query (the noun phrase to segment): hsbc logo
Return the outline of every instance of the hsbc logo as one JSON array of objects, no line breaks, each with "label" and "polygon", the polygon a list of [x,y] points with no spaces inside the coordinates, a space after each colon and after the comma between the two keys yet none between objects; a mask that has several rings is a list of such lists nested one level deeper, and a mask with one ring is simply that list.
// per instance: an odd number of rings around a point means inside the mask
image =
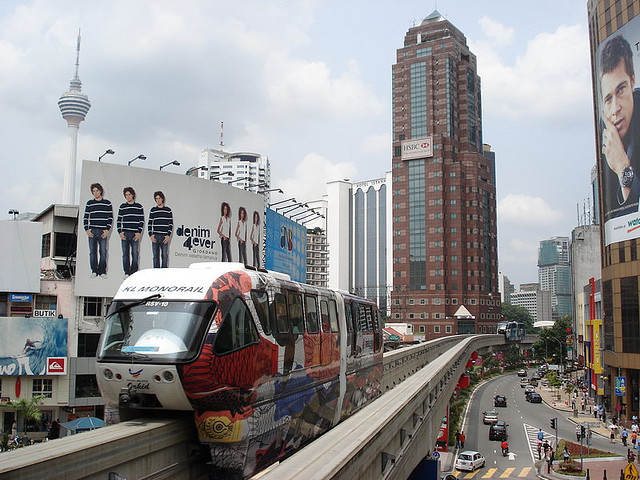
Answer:
[{"label": "hsbc logo", "polygon": [[46,375],[66,375],[67,358],[65,357],[47,357],[46,368]]},{"label": "hsbc logo", "polygon": [[404,160],[429,157],[433,156],[433,137],[426,137],[420,139],[404,141],[401,145],[401,159]]}]

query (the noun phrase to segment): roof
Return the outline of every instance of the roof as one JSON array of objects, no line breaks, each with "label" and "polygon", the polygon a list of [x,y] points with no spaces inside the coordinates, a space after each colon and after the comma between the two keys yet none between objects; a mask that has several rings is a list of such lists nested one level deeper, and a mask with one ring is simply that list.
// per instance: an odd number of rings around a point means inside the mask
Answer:
[{"label": "roof", "polygon": [[437,10],[434,10],[433,12],[422,20],[421,25],[424,25],[446,20]]},{"label": "roof", "polygon": [[454,315],[454,317],[458,318],[463,317],[474,317],[464,305],[463,305],[458,308],[458,309]]}]

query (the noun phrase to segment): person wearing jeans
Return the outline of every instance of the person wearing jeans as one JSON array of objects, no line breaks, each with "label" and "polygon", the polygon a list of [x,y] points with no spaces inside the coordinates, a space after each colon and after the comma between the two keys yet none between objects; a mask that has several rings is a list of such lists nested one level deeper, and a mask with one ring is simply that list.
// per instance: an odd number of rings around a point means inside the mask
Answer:
[{"label": "person wearing jeans", "polygon": [[168,249],[173,227],[173,218],[171,209],[165,205],[165,197],[162,191],[156,191],[153,196],[157,206],[151,208],[149,216],[148,227],[148,233],[152,243],[153,263],[154,268],[168,268]]},{"label": "person wearing jeans", "polygon": [[97,277],[106,278],[107,266],[108,244],[108,237],[112,227],[113,217],[113,211],[111,202],[103,197],[104,190],[100,183],[93,183],[90,188],[94,198],[90,200],[86,203],[83,221],[84,230],[87,233],[89,245],[89,257],[90,267],[92,272],[91,277]]},{"label": "person wearing jeans", "polygon": [[125,187],[122,192],[127,202],[121,204],[119,208],[117,220],[117,230],[121,238],[122,252],[123,270],[126,276],[136,272],[139,266],[139,245],[144,224],[144,211],[142,205],[134,201],[136,196],[135,191],[132,187]]}]

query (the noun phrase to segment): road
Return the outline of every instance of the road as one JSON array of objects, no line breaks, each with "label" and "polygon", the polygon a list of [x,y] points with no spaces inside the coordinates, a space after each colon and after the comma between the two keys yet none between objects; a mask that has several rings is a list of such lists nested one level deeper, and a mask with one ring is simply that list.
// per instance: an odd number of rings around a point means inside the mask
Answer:
[{"label": "road", "polygon": [[[551,445],[556,443],[556,432],[550,427],[550,418],[557,418],[558,438],[576,441],[576,425],[567,418],[567,412],[559,412],[543,403],[531,404],[525,400],[524,389],[520,385],[520,378],[514,372],[493,378],[476,389],[469,403],[463,429],[466,435],[465,450],[477,450],[486,457],[486,466],[472,473],[455,471],[451,472],[454,476],[465,479],[478,478],[519,478],[538,479],[534,464],[537,459],[537,433],[540,428]],[[489,426],[482,423],[482,413],[488,410],[497,410],[500,420],[504,420],[508,425],[508,442],[511,455],[504,457],[501,452],[500,441],[489,441]],[[625,454],[626,450],[618,441],[616,445],[611,445],[608,439],[597,435],[592,435],[592,447]],[[507,399],[507,407],[493,407],[493,399],[495,395],[504,395]],[[527,372],[529,377],[535,371],[530,368]]]}]

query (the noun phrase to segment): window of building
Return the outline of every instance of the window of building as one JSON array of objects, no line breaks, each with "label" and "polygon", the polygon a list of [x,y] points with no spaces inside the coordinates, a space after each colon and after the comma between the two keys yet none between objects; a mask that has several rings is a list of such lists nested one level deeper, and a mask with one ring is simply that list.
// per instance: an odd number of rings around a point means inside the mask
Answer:
[{"label": "window of building", "polygon": [[439,334],[440,332],[440,326],[438,325],[434,325],[434,333]]},{"label": "window of building", "polygon": [[420,325],[418,328],[419,333],[425,333],[425,327],[424,325]]},{"label": "window of building", "polygon": [[62,257],[66,258],[74,254],[76,250],[76,239],[72,233],[55,232],[54,257]]},{"label": "window of building", "polygon": [[84,398],[99,397],[101,396],[96,379],[96,375],[85,374],[87,375],[76,375],[75,380],[76,381],[75,388],[75,398]]},{"label": "window of building", "polygon": [[35,302],[35,309],[50,310],[57,310],[57,296],[41,295],[36,295]]},{"label": "window of building", "polygon": [[624,242],[619,249],[619,261],[620,263],[624,263],[625,261],[625,251]]},{"label": "window of building", "polygon": [[102,316],[102,307],[103,301],[101,297],[84,297],[84,304],[83,313],[85,317],[93,317]]},{"label": "window of building", "polygon": [[409,313],[408,315],[410,319],[414,319],[414,315],[413,313]]},{"label": "window of building", "polygon": [[44,379],[34,378],[32,381],[32,396],[38,395],[42,395],[47,398],[52,398],[53,386],[53,379]]},{"label": "window of building", "polygon": [[420,300],[420,305],[424,305],[426,304],[426,300],[423,298],[421,299]]},{"label": "window of building", "polygon": [[426,314],[424,313],[420,313],[420,317],[421,319],[425,319],[426,318]]},{"label": "window of building", "polygon": [[441,313],[435,313],[434,316],[435,319],[439,319],[442,318]]},{"label": "window of building", "polygon": [[453,305],[457,305],[458,303],[458,299],[456,298],[452,298],[451,300],[451,304]]},{"label": "window of building", "polygon": [[45,258],[50,256],[51,242],[51,233],[47,233],[42,236],[42,243],[41,258]]},{"label": "window of building", "polygon": [[445,326],[445,331],[447,334],[451,334],[452,332],[452,327],[450,325],[446,325],[448,326]]},{"label": "window of building", "polygon": [[100,334],[94,333],[78,333],[78,357],[95,357],[96,355]]}]

